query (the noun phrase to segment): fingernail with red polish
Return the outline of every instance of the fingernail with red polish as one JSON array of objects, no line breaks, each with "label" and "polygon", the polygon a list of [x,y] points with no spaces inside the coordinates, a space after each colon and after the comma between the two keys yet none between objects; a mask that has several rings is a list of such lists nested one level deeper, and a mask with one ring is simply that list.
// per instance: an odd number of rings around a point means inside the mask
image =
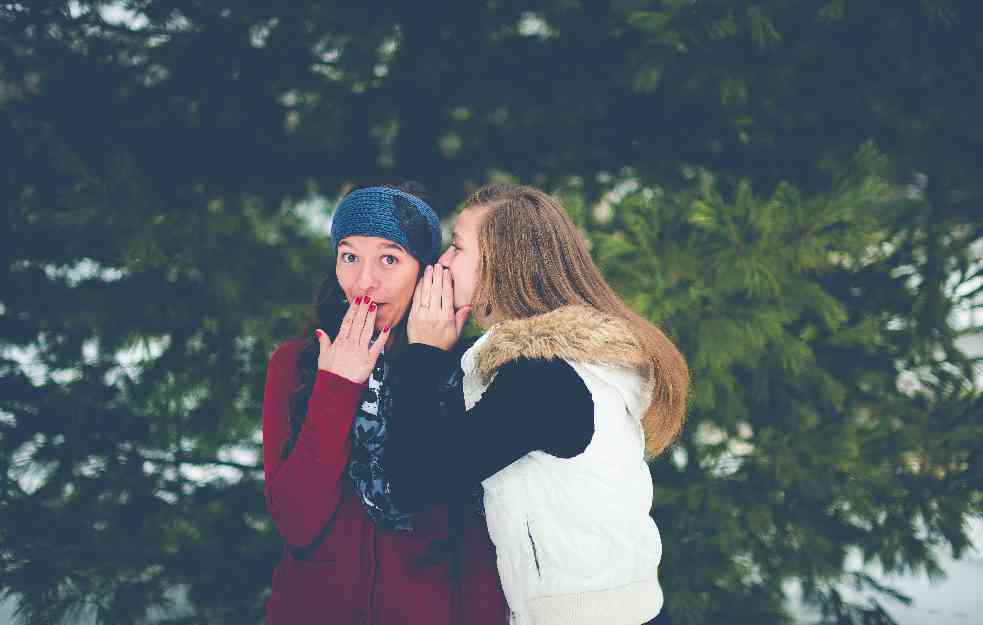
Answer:
[{"label": "fingernail with red polish", "polygon": [[368,310],[369,312],[373,312],[377,309],[376,304],[372,303],[374,304],[370,304]]},{"label": "fingernail with red polish", "polygon": [[322,330],[318,329],[316,329],[315,332],[315,336],[318,338],[320,338],[323,333]]},{"label": "fingernail with red polish", "polygon": [[354,303],[357,305],[361,304],[361,300],[362,300],[361,296],[360,296],[356,298]]},{"label": "fingernail with red polish", "polygon": [[365,296],[364,302],[367,306],[368,305],[371,303],[371,300],[369,296]]}]

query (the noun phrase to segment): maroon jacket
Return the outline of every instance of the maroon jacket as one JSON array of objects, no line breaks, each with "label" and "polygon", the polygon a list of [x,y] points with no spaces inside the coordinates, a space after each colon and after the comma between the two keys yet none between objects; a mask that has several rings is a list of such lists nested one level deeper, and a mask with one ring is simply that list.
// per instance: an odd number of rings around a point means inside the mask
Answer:
[{"label": "maroon jacket", "polygon": [[[265,488],[267,507],[285,544],[283,555],[273,574],[272,592],[267,605],[267,625],[504,625],[508,620],[508,608],[500,586],[493,548],[482,518],[470,511],[463,522],[459,582],[452,581],[450,557],[438,558],[436,564],[421,563],[429,545],[448,538],[448,507],[435,506],[415,515],[413,533],[394,533],[378,529],[364,512],[346,470],[352,421],[366,386],[324,371],[317,372],[306,419],[296,444],[285,461],[280,452],[289,432],[288,409],[290,393],[299,386],[296,359],[303,342],[296,340],[283,343],[271,356],[267,372],[263,417]],[[303,559],[295,558],[292,551],[310,545],[327,528],[320,546]]]}]

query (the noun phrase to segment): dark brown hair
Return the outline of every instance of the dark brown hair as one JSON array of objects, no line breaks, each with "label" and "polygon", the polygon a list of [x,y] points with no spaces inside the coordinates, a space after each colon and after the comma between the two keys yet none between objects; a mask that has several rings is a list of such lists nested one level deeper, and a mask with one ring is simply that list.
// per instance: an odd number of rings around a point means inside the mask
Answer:
[{"label": "dark brown hair", "polygon": [[[323,279],[315,293],[309,315],[303,324],[298,339],[303,340],[304,344],[297,357],[298,379],[301,385],[291,394],[288,411],[291,430],[282,449],[282,457],[286,458],[295,444],[298,435],[306,417],[307,405],[311,395],[317,370],[319,344],[313,333],[316,328],[321,328],[334,340],[349,305],[338,281],[333,264],[331,269]],[[382,181],[353,187],[348,193],[364,187],[383,186],[400,190],[413,195],[430,204],[432,199],[422,184],[414,181],[397,182]],[[391,330],[391,339],[386,348],[388,355],[397,354],[407,343],[405,316]],[[426,268],[421,264],[420,273]]]}]

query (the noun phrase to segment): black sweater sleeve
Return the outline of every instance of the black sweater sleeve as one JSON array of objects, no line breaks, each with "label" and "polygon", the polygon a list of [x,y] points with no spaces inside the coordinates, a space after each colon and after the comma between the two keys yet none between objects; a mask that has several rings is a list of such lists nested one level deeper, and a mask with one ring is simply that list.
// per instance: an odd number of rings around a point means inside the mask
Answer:
[{"label": "black sweater sleeve", "polygon": [[393,365],[392,407],[388,418],[385,451],[386,467],[394,500],[407,511],[417,510],[430,503],[458,500],[470,495],[480,482],[531,451],[542,450],[559,457],[570,458],[582,452],[591,440],[594,430],[594,405],[589,391],[580,376],[563,360],[518,359],[502,366],[478,403],[470,411],[465,411],[463,397],[459,389],[449,397],[438,392],[440,382],[458,363],[458,355],[425,345],[411,344]]}]

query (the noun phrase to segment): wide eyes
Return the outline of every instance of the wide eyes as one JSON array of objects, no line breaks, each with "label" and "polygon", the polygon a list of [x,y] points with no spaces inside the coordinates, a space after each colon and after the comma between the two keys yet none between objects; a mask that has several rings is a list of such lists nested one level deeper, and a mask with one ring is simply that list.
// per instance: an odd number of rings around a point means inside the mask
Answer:
[{"label": "wide eyes", "polygon": [[[342,252],[340,256],[341,263],[350,264],[355,262],[358,258],[354,253],[348,252]],[[380,258],[382,263],[387,266],[392,266],[397,264],[399,259],[393,255],[384,255]]]}]

